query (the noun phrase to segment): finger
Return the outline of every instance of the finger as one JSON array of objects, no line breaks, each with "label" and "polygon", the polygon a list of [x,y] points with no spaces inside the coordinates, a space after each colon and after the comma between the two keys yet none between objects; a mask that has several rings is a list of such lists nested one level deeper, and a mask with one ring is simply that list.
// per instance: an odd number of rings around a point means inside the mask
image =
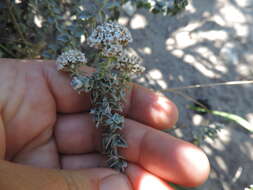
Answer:
[{"label": "finger", "polygon": [[62,155],[60,159],[61,159],[62,168],[65,169],[70,169],[75,170],[80,169],[95,168],[104,167],[106,158],[102,155],[99,153],[90,153],[90,154],[72,155]]},{"label": "finger", "polygon": [[126,172],[127,175],[131,182],[134,189],[137,190],[156,190],[154,189],[161,190],[172,190],[174,189],[167,184],[167,183],[156,176],[155,176],[149,172],[138,166],[134,164],[129,164],[127,169]]},{"label": "finger", "polygon": [[[147,171],[140,167],[134,164],[130,163],[128,163],[128,165],[127,169],[125,173],[128,177],[131,182],[132,185],[134,190],[148,190],[152,189],[165,190],[173,190],[169,185],[162,180],[156,176],[153,175]],[[97,153],[97,154],[93,153],[95,154],[75,155],[64,155],[62,161],[63,169],[67,169],[76,170],[91,168],[96,168],[104,166],[105,159],[102,155]]]},{"label": "finger", "polygon": [[126,176],[111,169],[102,168],[96,169],[88,169],[76,171],[64,170],[58,170],[42,168],[39,168],[17,164],[1,160],[0,163],[0,180],[1,189],[23,189],[27,190],[42,189],[52,190],[59,189],[63,190],[72,189],[100,190],[133,190],[130,183]]},{"label": "finger", "polygon": [[100,145],[100,134],[99,129],[98,131],[94,125],[94,123],[92,117],[87,113],[83,113],[79,114],[58,115],[57,122],[54,128],[55,128],[54,132],[56,140],[56,142],[59,152],[65,154],[81,154],[94,152]]},{"label": "finger", "polygon": [[[48,61],[44,63],[43,62],[42,67],[43,73],[50,89],[54,97],[56,103],[56,107],[58,112],[67,113],[72,113],[76,112],[87,111],[89,110],[91,105],[90,102],[90,98],[88,94],[86,93],[81,94],[83,95],[78,94],[75,90],[74,91],[70,84],[71,80],[68,74],[63,72],[59,72],[57,71],[55,61]],[[90,70],[92,69],[88,67],[85,69]]]},{"label": "finger", "polygon": [[127,177],[124,175],[111,169],[103,168],[95,168],[91,169],[86,169],[77,171],[75,170],[65,170],[61,171],[61,172],[65,178],[66,183],[67,182],[69,189],[77,189],[98,190],[115,190],[113,189],[122,190],[133,190],[131,185]]},{"label": "finger", "polygon": [[[176,123],[178,116],[178,111],[174,103],[173,103],[165,97],[153,92],[152,91],[138,85],[132,84],[129,92],[128,93],[127,102],[125,106],[125,113],[128,117],[148,125],[152,126],[156,128],[163,129],[168,128],[172,126]],[[90,102],[90,98],[88,94],[84,93],[81,95],[74,91],[70,85],[70,80],[69,76],[65,73],[60,73],[56,71],[56,67],[53,61],[47,63],[43,65],[44,74],[47,79],[48,83],[56,102],[58,112],[67,113],[71,113],[84,111],[88,111],[91,105]],[[83,67],[83,70],[88,73],[94,71],[94,69],[87,67]]]},{"label": "finger", "polygon": [[57,145],[60,151],[61,152],[65,154],[76,154],[94,152],[95,148],[99,147],[100,137],[100,131],[95,129],[94,122],[91,115],[87,113],[81,113],[79,114],[65,114],[63,115],[59,114],[57,118],[57,122],[55,125],[54,130],[56,138]]},{"label": "finger", "polygon": [[164,132],[156,130],[139,123],[132,120],[128,120],[125,125],[125,127],[123,130],[124,137],[128,143],[128,148],[121,150],[121,154],[127,158],[131,162],[137,163],[150,172],[168,181],[185,186],[191,187],[198,186],[204,182],[207,178],[209,174],[209,164],[208,160],[206,156],[200,149],[193,145],[189,143],[176,138]]},{"label": "finger", "polygon": [[128,103],[127,117],[147,125],[160,129],[172,128],[178,119],[178,110],[175,104],[163,95],[154,92],[150,90],[139,85],[134,84],[132,88],[131,95],[131,99]]},{"label": "finger", "polygon": [[[201,150],[191,144],[175,138],[163,132],[159,131],[135,121],[126,118],[125,127],[123,130],[123,135],[128,143],[128,149],[121,149],[122,155],[129,161],[139,164],[148,171],[166,180],[186,186],[197,186],[205,181],[209,173],[209,163],[207,158]],[[95,128],[91,118],[88,114],[84,115],[80,114],[76,120],[80,119],[78,123],[73,124],[71,116],[65,116],[61,119],[59,119],[59,123],[55,133],[58,149],[61,153],[68,154],[83,154],[89,152],[93,152],[99,149],[100,145],[100,137],[99,133]]]}]

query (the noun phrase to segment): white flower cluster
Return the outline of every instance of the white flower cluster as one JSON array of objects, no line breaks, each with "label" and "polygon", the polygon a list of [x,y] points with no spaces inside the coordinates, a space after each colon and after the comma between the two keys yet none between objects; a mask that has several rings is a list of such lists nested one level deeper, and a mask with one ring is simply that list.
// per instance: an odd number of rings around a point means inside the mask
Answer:
[{"label": "white flower cluster", "polygon": [[129,43],[133,41],[131,34],[127,28],[126,27],[115,22],[108,22],[101,25],[97,26],[95,30],[92,32],[91,36],[87,40],[90,47],[94,47],[94,48],[102,50],[103,55],[107,57],[112,57],[119,56],[122,54],[123,50],[123,46],[125,46]]},{"label": "white flower cluster", "polygon": [[57,70],[60,71],[66,71],[75,69],[78,66],[83,65],[87,63],[87,58],[86,60],[85,54],[78,50],[74,50],[72,49],[62,53],[57,59],[56,62],[57,66]]},{"label": "white flower cluster", "polygon": [[119,56],[118,62],[115,65],[115,69],[122,71],[127,71],[130,75],[130,73],[132,74],[141,73],[145,71],[145,69],[144,67],[140,65],[141,61],[141,59],[137,56],[131,55],[133,56],[129,56],[127,52],[125,50],[120,58]]}]

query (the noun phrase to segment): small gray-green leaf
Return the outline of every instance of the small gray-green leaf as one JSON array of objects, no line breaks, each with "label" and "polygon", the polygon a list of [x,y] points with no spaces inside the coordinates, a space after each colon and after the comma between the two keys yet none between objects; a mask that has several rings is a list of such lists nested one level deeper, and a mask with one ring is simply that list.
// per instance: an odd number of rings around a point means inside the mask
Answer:
[{"label": "small gray-green leaf", "polygon": [[92,18],[93,16],[89,13],[85,11],[84,11],[79,15],[79,19],[84,20],[88,20]]},{"label": "small gray-green leaf", "polygon": [[62,35],[57,36],[57,40],[59,41],[66,42],[69,40],[69,36],[64,34]]},{"label": "small gray-green leaf", "polygon": [[108,9],[118,8],[122,5],[119,4],[121,3],[117,1],[113,2],[108,2],[106,5],[107,10]]}]

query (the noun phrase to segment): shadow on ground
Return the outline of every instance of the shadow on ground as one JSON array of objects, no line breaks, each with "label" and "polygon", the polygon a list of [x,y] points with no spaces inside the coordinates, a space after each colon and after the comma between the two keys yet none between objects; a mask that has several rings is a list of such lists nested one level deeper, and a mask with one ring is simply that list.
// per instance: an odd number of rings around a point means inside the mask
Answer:
[{"label": "shadow on ground", "polygon": [[[185,12],[175,17],[164,17],[160,15],[151,15],[147,11],[141,10],[130,16],[122,16],[119,21],[131,28],[135,40],[132,46],[135,52],[141,56],[147,70],[144,76],[136,80],[144,85],[155,89],[161,91],[171,88],[197,84],[202,84],[231,81],[249,80],[253,78],[253,29],[253,1],[221,0],[194,0],[188,7]],[[197,128],[209,125],[216,122],[226,124],[215,141],[207,140],[202,146],[208,155],[212,166],[212,172],[208,181],[199,189],[203,190],[218,189],[230,190],[233,189],[243,189],[253,183],[253,177],[252,173],[253,167],[252,163],[253,159],[253,136],[236,124],[214,116],[208,115],[203,116],[190,111],[187,107],[192,104],[188,96],[197,99],[207,100],[212,109],[233,113],[248,119],[253,124],[253,101],[251,101],[253,92],[253,86],[249,85],[242,85],[238,86],[223,86],[208,88],[191,89],[180,91],[186,96],[182,96],[174,92],[164,92],[178,105],[180,112],[180,119],[177,125],[178,129],[174,130],[176,135],[188,140],[192,140],[192,132]]]}]

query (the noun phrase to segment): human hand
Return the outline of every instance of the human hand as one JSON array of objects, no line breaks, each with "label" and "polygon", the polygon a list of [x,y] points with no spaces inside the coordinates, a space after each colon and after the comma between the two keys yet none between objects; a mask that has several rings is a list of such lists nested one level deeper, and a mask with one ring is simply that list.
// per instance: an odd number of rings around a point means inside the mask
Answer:
[{"label": "human hand", "polygon": [[[53,61],[17,60],[1,59],[0,67],[0,159],[5,161],[0,161],[0,171],[4,171],[4,174],[0,174],[0,189],[55,189],[69,190],[74,189],[97,190],[115,190],[146,190],[153,189],[166,190],[172,189],[165,181],[171,182],[186,186],[198,186],[205,181],[209,173],[209,163],[204,153],[194,145],[175,138],[158,130],[170,128],[175,124],[178,114],[176,106],[166,98],[138,85],[132,85],[131,91],[128,96],[124,111],[126,118],[123,134],[128,143],[129,147],[121,150],[121,154],[126,158],[129,164],[125,174],[121,174],[111,169],[101,167],[105,159],[99,152],[100,133],[94,126],[93,120],[89,113],[90,103],[88,94],[78,95],[71,87],[69,77],[65,74],[57,72]],[[11,181],[5,181],[8,176]],[[85,67],[86,71],[92,69]]]}]

